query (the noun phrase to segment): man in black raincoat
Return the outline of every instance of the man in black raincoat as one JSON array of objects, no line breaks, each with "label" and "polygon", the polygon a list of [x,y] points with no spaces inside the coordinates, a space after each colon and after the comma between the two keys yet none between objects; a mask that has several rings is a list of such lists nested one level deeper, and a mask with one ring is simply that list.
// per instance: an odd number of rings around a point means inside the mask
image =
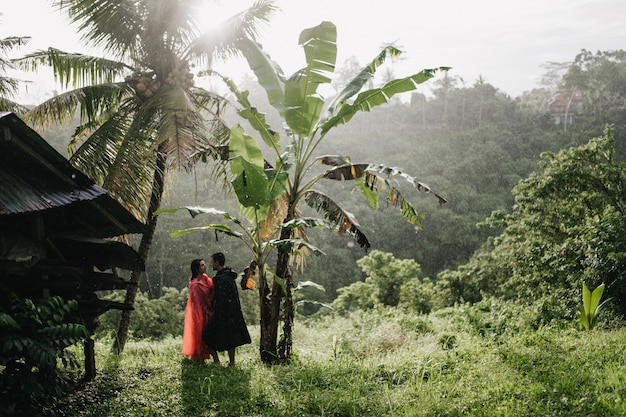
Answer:
[{"label": "man in black raincoat", "polygon": [[235,348],[252,342],[242,312],[236,280],[238,276],[231,268],[225,266],[225,257],[223,253],[218,252],[210,256],[209,265],[217,273],[213,278],[214,290],[213,317],[202,336],[207,344],[216,364],[220,364],[220,360],[217,352],[227,350],[231,366],[235,364]]}]

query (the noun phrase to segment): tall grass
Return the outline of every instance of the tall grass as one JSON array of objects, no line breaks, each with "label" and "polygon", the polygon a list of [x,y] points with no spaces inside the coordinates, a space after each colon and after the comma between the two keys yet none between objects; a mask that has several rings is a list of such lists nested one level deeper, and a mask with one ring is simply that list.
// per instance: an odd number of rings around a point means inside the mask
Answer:
[{"label": "tall grass", "polygon": [[[108,353],[109,341],[97,341],[97,354],[100,373],[96,380],[67,398],[59,405],[57,414],[65,416],[418,416],[626,416],[626,330],[598,330],[591,333],[569,328],[507,328],[487,309],[478,310],[455,309],[435,315],[416,317],[392,309],[354,313],[347,317],[330,316],[298,322],[294,337],[295,359],[289,364],[269,367],[260,363],[256,343],[238,349],[236,367],[217,367],[211,364],[198,364],[181,357],[181,338],[170,338],[159,342],[129,341],[119,361]],[[258,340],[258,328],[250,327],[253,340]]]}]

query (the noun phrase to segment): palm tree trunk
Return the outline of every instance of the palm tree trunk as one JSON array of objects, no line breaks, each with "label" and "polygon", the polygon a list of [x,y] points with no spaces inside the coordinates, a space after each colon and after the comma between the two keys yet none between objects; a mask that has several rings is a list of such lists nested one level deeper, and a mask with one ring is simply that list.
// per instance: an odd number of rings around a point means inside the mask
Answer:
[{"label": "palm tree trunk", "polygon": [[[156,168],[154,174],[150,204],[148,209],[147,224],[140,243],[138,253],[141,260],[146,263],[157,225],[157,216],[153,215],[158,209],[162,198],[164,187],[164,180],[166,165],[166,155],[163,149],[165,144],[160,144],[157,153]],[[131,317],[132,310],[123,310],[121,316],[116,337],[113,347],[113,353],[120,354],[123,350],[127,340]],[[134,307],[134,304],[142,276],[142,271],[133,271],[128,286],[124,302]]]}]

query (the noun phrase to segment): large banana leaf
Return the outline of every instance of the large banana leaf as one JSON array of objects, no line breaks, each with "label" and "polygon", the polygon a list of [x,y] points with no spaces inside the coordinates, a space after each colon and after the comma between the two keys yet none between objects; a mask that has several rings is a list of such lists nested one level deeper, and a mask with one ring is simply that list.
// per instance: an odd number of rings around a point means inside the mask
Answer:
[{"label": "large banana leaf", "polygon": [[375,59],[366,66],[346,85],[342,91],[338,93],[328,105],[328,111],[330,115],[347,100],[360,92],[363,87],[375,74],[377,70],[385,61],[388,57],[392,58],[400,56],[402,52],[393,46],[389,45],[384,48]]},{"label": "large banana leaf", "polygon": [[284,114],[285,109],[284,104],[285,80],[282,69],[276,62],[272,61],[269,55],[263,50],[261,45],[254,41],[244,38],[239,41],[238,47],[248,62],[250,68],[256,76],[259,83],[265,90],[270,104],[278,110],[280,114]]},{"label": "large banana leaf", "polygon": [[310,92],[316,91],[316,84],[331,83],[331,76],[335,69],[337,50],[337,33],[336,26],[332,23],[326,21],[317,26],[303,30],[300,35],[299,40],[299,45],[303,46],[307,64],[306,71],[308,75],[307,83],[312,84]]},{"label": "large banana leaf", "polygon": [[337,37],[336,26],[330,22],[323,22],[319,25],[302,31],[298,43],[303,46],[305,53],[307,66],[294,74],[287,82],[285,88],[285,122],[295,133],[303,137],[310,137],[314,126],[318,121],[324,106],[324,101],[317,92],[319,85],[331,82],[331,77],[335,67],[337,51],[336,41]]},{"label": "large banana leaf", "polygon": [[245,160],[249,164],[261,170],[264,168],[264,158],[261,150],[256,141],[251,136],[244,134],[242,127],[240,125],[234,125],[231,129],[229,141],[229,156],[231,160],[230,164],[232,173],[236,175],[240,174],[244,167],[240,163],[241,160]]},{"label": "large banana leaf", "polygon": [[344,210],[328,196],[318,191],[313,190],[309,190],[303,193],[304,199],[308,205],[323,215],[326,220],[335,228],[340,235],[344,235],[348,233],[352,236],[359,246],[367,250],[371,247],[366,235],[360,229],[358,223],[352,214]]},{"label": "large banana leaf", "polygon": [[189,233],[200,231],[210,231],[219,232],[230,236],[239,238],[243,238],[243,234],[235,231],[231,228],[223,224],[209,224],[209,225],[179,230],[174,230],[170,231],[170,236],[175,237],[179,237]]},{"label": "large banana leaf", "polygon": [[341,181],[348,180],[356,180],[357,187],[368,201],[372,208],[379,208],[378,195],[380,191],[388,190],[386,200],[390,204],[394,206],[399,207],[402,214],[411,224],[421,227],[421,221],[424,216],[418,213],[410,203],[397,188],[390,185],[388,178],[390,176],[400,176],[420,191],[431,193],[436,196],[441,204],[446,202],[445,198],[436,193],[427,185],[410,176],[396,168],[388,167],[381,164],[351,164],[339,165],[342,162],[350,161],[347,157],[335,156],[326,156],[318,158],[318,161],[326,165],[338,165],[322,174],[322,178]]},{"label": "large banana leaf", "polygon": [[442,196],[432,190],[430,186],[403,172],[397,168],[391,167],[381,164],[370,164],[366,171],[366,183],[370,186],[372,186],[382,178],[376,174],[379,173],[384,175],[383,181],[389,186],[387,179],[390,176],[399,176],[404,179],[415,188],[419,191],[433,194],[438,200],[439,205],[445,204],[447,200]]},{"label": "large banana leaf", "polygon": [[387,103],[391,97],[397,94],[415,90],[418,85],[434,77],[438,70],[445,70],[448,68],[442,67],[437,69],[425,69],[418,73],[411,76],[391,81],[381,88],[377,88],[365,91],[359,94],[353,104],[345,103],[337,108],[334,114],[320,124],[321,132],[323,136],[332,128],[338,125],[346,123],[359,111],[368,111],[377,106]]},{"label": "large banana leaf", "polygon": [[231,80],[225,77],[221,77],[235,96],[242,107],[238,112],[239,115],[248,121],[253,128],[261,135],[261,137],[266,144],[280,153],[280,135],[272,129],[266,121],[265,114],[258,111],[258,109],[252,106],[248,99],[248,92],[241,92]]},{"label": "large banana leaf", "polygon": [[251,137],[244,134],[240,126],[236,126],[231,129],[229,144],[231,172],[235,175],[232,185],[245,216],[252,222],[263,221],[266,217],[272,203],[285,189],[288,174],[282,170],[278,172],[271,168],[266,168],[262,153],[256,141]]},{"label": "large banana leaf", "polygon": [[187,210],[192,217],[194,218],[201,214],[211,214],[223,216],[227,219],[231,219],[230,215],[224,211],[213,208],[206,208],[198,206],[186,206],[182,207],[167,209],[160,209],[155,212],[155,215],[159,215],[164,213],[171,214],[178,212],[180,210]]},{"label": "large banana leaf", "polygon": [[325,253],[318,248],[312,245],[304,240],[300,239],[272,239],[267,242],[267,244],[274,247],[278,247],[282,248],[291,254],[296,254],[300,252],[305,249],[311,253],[318,255],[325,255]]}]

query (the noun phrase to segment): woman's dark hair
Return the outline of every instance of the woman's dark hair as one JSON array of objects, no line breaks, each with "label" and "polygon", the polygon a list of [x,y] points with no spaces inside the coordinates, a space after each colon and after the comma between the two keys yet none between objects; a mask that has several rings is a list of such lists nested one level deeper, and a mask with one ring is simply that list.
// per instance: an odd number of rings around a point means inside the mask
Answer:
[{"label": "woman's dark hair", "polygon": [[218,252],[211,255],[211,257],[215,263],[216,262],[218,265],[223,266],[225,265],[225,256],[222,252]]},{"label": "woman's dark hair", "polygon": [[200,265],[203,260],[204,259],[193,259],[191,263],[191,277],[193,278],[197,276],[200,268]]}]

